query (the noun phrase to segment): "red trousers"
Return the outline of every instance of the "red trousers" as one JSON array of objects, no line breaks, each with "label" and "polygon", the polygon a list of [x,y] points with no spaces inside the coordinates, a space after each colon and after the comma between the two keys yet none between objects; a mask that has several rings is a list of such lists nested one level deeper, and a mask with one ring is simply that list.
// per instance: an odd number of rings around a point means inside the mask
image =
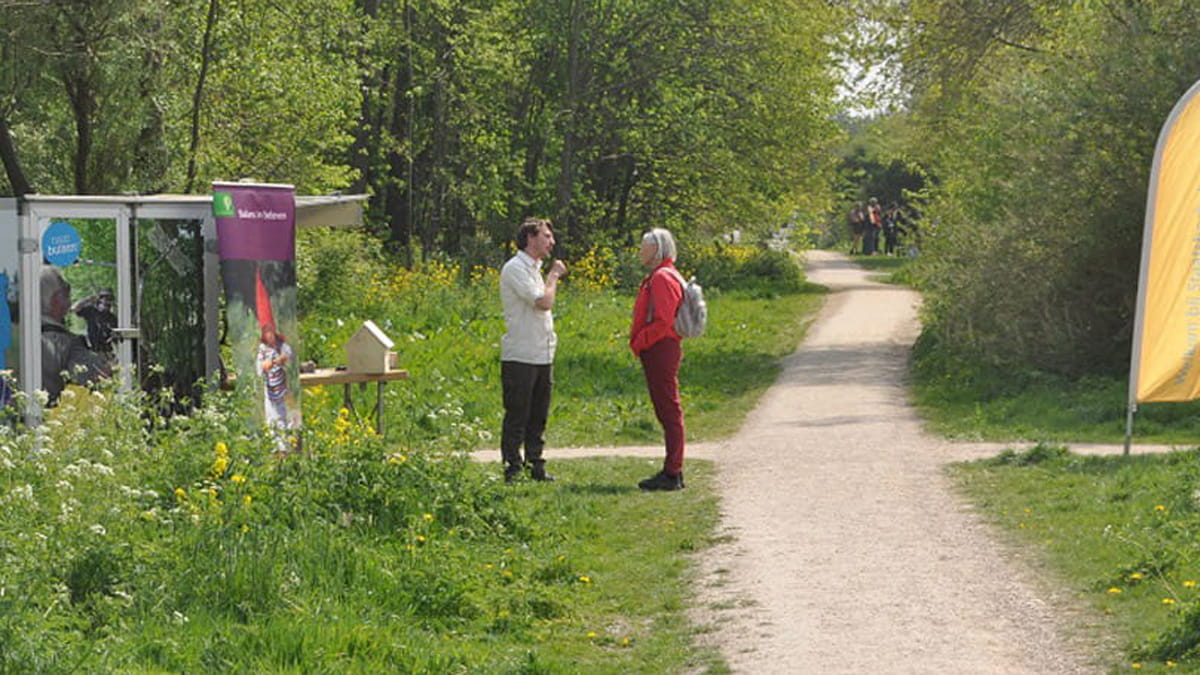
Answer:
[{"label": "red trousers", "polygon": [[658,419],[663,429],[666,448],[664,472],[672,476],[682,474],[685,448],[685,429],[678,382],[678,372],[682,356],[680,340],[665,337],[640,354],[650,396]]}]

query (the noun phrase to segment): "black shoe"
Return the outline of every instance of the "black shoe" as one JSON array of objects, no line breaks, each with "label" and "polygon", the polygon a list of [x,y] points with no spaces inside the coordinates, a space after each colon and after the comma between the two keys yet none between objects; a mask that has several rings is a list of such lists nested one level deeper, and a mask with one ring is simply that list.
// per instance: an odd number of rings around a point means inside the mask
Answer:
[{"label": "black shoe", "polygon": [[543,482],[552,482],[556,480],[554,476],[546,472],[544,464],[536,464],[531,469],[531,476],[534,481]]},{"label": "black shoe", "polygon": [[510,484],[516,481],[517,478],[521,475],[523,467],[519,464],[507,465],[504,471],[504,478],[505,482]]},{"label": "black shoe", "polygon": [[673,491],[685,488],[682,474],[674,476],[665,473],[665,471],[660,471],[659,473],[647,479],[640,481],[638,485],[640,489],[648,491]]}]

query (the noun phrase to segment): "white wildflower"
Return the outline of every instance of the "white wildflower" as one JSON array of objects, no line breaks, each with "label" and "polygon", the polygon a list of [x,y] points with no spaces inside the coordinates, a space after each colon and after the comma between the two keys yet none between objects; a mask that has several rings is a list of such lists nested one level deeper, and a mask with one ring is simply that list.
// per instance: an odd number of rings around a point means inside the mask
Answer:
[{"label": "white wildflower", "polygon": [[102,536],[106,535],[106,530],[103,525],[99,524],[93,524],[89,529],[92,533],[97,535]]}]

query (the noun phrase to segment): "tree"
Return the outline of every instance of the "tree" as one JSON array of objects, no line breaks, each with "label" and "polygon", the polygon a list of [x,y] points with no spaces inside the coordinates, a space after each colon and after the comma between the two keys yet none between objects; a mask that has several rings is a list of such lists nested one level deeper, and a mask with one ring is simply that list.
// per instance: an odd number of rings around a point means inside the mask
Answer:
[{"label": "tree", "polygon": [[1148,172],[1158,130],[1174,102],[1191,83],[1180,74],[1200,72],[1200,59],[1184,37],[1199,26],[1200,12],[1185,3],[1027,2],[1003,8],[993,4],[933,1],[911,2],[916,22],[909,55],[921,143],[938,149],[931,160],[942,183],[933,192],[928,214],[940,224],[925,257],[926,333],[947,349],[996,365],[1031,367],[1076,377],[1090,372],[1121,372],[1127,366]]}]

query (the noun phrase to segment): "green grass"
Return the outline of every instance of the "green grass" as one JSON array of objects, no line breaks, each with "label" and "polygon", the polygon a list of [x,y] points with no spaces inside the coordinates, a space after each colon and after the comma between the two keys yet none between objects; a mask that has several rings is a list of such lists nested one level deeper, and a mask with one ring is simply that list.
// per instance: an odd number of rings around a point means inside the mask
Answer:
[{"label": "green grass", "polygon": [[1115,638],[1118,653],[1109,653],[1107,667],[1127,671],[1135,662],[1143,672],[1200,672],[1200,544],[1195,536],[1200,526],[1200,456],[1195,450],[1154,456],[1083,457],[1069,453],[1063,446],[1041,445],[1022,453],[1009,451],[993,459],[952,466],[951,475],[989,521],[994,522],[1016,546],[1035,552],[1041,570],[1084,607],[1083,625],[1091,624],[1090,639]]},{"label": "green grass", "polygon": [[904,269],[910,264],[913,259],[901,256],[892,256],[877,255],[873,256],[855,256],[851,258],[852,261],[870,272],[882,274],[885,281],[891,281],[890,277],[894,275],[902,275]]},{"label": "green grass", "polygon": [[[913,397],[931,431],[949,438],[965,440],[1121,443],[1125,438],[1127,385],[1126,377],[1091,376],[1075,381],[1042,373],[988,370],[982,367],[954,365],[934,357],[918,364]],[[1188,445],[1200,439],[1200,402],[1141,404],[1134,420],[1134,443]]]}]

